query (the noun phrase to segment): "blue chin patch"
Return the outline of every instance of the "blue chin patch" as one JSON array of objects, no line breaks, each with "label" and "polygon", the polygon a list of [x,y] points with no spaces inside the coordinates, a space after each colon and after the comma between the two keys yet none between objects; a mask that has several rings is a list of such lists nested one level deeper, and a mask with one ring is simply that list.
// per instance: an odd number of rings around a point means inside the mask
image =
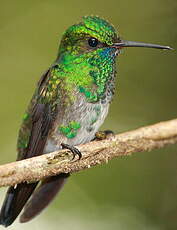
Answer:
[{"label": "blue chin patch", "polygon": [[117,49],[113,47],[108,47],[106,48],[105,48],[102,50],[101,51],[99,54],[101,58],[107,59],[112,58],[113,58],[117,55],[116,54]]}]

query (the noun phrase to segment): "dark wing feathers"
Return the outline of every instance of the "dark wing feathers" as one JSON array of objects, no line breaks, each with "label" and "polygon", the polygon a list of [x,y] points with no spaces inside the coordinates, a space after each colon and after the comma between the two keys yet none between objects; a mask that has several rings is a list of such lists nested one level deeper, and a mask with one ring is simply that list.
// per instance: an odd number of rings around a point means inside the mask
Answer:
[{"label": "dark wing feathers", "polygon": [[[41,104],[36,101],[32,114],[30,122],[31,122],[30,126],[26,130],[30,131],[29,132],[29,139],[28,143],[27,148],[23,149],[18,158],[18,159],[24,159],[39,155],[43,153],[49,130],[52,124],[52,118],[49,104]],[[0,224],[6,226],[10,225],[14,221],[21,211],[27,201],[36,187],[38,183],[27,184],[26,182],[18,185],[14,187],[10,187],[7,192],[6,197],[3,204],[0,215]],[[42,85],[47,78],[47,76],[51,71],[47,71],[43,76],[39,86]],[[24,125],[24,133],[26,127]]]},{"label": "dark wing feathers", "polygon": [[32,116],[32,128],[28,146],[26,152],[25,156],[24,154],[24,159],[33,157],[39,155],[43,154],[43,150],[47,139],[48,133],[50,129],[52,122],[52,117],[50,109],[50,106],[47,104],[38,104],[35,106],[34,113]]}]

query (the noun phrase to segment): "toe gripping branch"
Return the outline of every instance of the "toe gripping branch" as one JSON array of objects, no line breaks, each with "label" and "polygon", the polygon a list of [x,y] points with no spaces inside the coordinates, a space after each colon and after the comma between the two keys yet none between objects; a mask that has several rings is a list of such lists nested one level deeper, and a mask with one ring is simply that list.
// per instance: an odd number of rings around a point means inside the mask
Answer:
[{"label": "toe gripping branch", "polygon": [[[95,135],[95,139],[94,137],[93,141],[98,140],[103,140],[108,138],[109,136],[114,135],[114,132],[110,130],[106,130],[104,131],[98,131]],[[75,147],[68,144],[62,143],[61,144],[61,145],[63,149],[67,149],[71,151],[73,154],[73,160],[76,156],[77,154],[79,157],[79,161],[82,157],[82,153]]]},{"label": "toe gripping branch", "polygon": [[73,160],[77,154],[79,157],[79,161],[81,159],[82,155],[82,154],[76,147],[63,143],[61,143],[61,145],[63,149],[67,149],[71,151],[73,154]]}]

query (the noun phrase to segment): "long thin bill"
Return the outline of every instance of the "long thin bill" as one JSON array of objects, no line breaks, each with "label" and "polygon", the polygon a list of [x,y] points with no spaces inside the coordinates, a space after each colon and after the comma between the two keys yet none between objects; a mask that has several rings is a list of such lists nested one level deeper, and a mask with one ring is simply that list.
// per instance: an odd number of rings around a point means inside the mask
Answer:
[{"label": "long thin bill", "polygon": [[141,47],[152,48],[163,49],[172,50],[174,49],[168,46],[165,46],[154,44],[140,42],[136,42],[132,41],[121,40],[120,43],[115,43],[114,46],[118,48],[121,47],[119,48],[126,47]]}]

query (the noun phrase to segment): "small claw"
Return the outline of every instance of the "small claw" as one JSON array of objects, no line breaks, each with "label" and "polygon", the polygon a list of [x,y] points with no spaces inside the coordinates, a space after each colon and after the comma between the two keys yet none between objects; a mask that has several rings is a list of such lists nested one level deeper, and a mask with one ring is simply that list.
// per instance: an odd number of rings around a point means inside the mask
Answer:
[{"label": "small claw", "polygon": [[63,149],[67,149],[71,151],[73,154],[73,159],[71,160],[75,160],[74,159],[77,154],[79,157],[79,161],[81,159],[82,155],[82,154],[76,147],[63,143],[61,143],[61,145]]},{"label": "small claw", "polygon": [[110,130],[106,130],[104,131],[100,131],[96,132],[94,140],[102,140],[107,139],[110,135],[114,135],[114,132]]}]

